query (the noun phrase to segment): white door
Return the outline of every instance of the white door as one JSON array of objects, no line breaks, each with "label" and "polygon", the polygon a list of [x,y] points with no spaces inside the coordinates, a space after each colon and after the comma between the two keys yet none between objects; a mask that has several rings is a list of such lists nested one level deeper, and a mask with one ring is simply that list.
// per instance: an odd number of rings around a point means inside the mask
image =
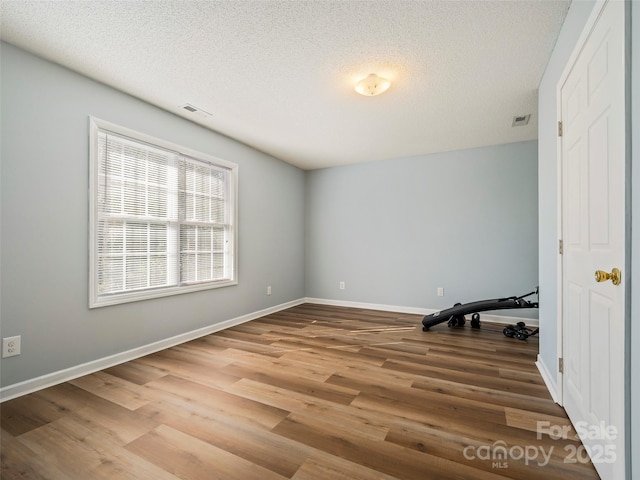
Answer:
[{"label": "white door", "polygon": [[[562,308],[563,404],[578,433],[582,433],[586,452],[567,453],[570,461],[584,459],[587,452],[603,480],[625,478],[624,421],[625,279],[625,83],[624,60],[624,1],[612,0],[604,5],[570,71],[561,89],[562,153],[562,229],[564,253],[562,259]],[[622,270],[622,281],[618,286],[602,274],[600,284],[595,278],[596,269],[610,273],[614,267]]]}]

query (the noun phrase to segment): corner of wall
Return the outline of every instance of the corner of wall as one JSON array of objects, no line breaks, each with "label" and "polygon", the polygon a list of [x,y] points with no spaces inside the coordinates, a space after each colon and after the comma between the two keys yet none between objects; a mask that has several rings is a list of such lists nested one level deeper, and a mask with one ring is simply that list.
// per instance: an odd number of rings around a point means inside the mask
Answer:
[{"label": "corner of wall", "polygon": [[549,369],[545,363],[544,359],[538,354],[536,365],[554,402],[560,403],[557,379],[551,374]]}]

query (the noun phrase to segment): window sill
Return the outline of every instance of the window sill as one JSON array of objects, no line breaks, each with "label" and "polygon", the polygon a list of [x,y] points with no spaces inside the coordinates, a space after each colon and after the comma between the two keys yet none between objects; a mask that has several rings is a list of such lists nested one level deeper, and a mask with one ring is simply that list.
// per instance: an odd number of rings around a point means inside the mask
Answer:
[{"label": "window sill", "polygon": [[133,302],[165,297],[200,291],[227,287],[237,285],[238,279],[227,279],[221,281],[201,283],[165,288],[160,289],[101,296],[91,295],[92,300],[89,305],[90,309]]}]

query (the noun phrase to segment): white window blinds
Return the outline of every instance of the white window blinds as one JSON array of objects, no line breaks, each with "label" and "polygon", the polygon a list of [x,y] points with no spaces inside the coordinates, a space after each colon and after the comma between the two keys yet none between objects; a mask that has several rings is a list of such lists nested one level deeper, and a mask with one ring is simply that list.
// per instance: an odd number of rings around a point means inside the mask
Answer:
[{"label": "white window blinds", "polygon": [[235,239],[234,224],[236,167],[200,158],[205,155],[186,154],[175,148],[168,148],[158,140],[150,142],[148,137],[135,138],[135,132],[122,133],[120,128],[99,126],[105,122],[92,119],[92,242],[91,307],[154,297],[235,283]]},{"label": "white window blinds", "polygon": [[191,159],[186,158],[181,160],[181,173],[179,185],[180,195],[180,233],[181,281],[185,283],[214,280],[225,277],[225,252],[228,239],[227,229],[228,225],[227,178],[228,172],[211,165],[206,165]]}]

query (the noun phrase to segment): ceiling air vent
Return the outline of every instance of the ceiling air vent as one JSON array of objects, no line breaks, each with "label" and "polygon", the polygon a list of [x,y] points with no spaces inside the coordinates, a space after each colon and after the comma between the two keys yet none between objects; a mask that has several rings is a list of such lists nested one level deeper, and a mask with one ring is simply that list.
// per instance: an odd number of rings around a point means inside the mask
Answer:
[{"label": "ceiling air vent", "polygon": [[178,108],[181,108],[189,112],[197,115],[203,118],[206,118],[211,116],[211,114],[193,105],[187,103],[187,104],[182,105]]},{"label": "ceiling air vent", "polygon": [[526,115],[518,116],[514,116],[513,118],[512,127],[523,126],[528,125],[531,114],[527,114]]}]

